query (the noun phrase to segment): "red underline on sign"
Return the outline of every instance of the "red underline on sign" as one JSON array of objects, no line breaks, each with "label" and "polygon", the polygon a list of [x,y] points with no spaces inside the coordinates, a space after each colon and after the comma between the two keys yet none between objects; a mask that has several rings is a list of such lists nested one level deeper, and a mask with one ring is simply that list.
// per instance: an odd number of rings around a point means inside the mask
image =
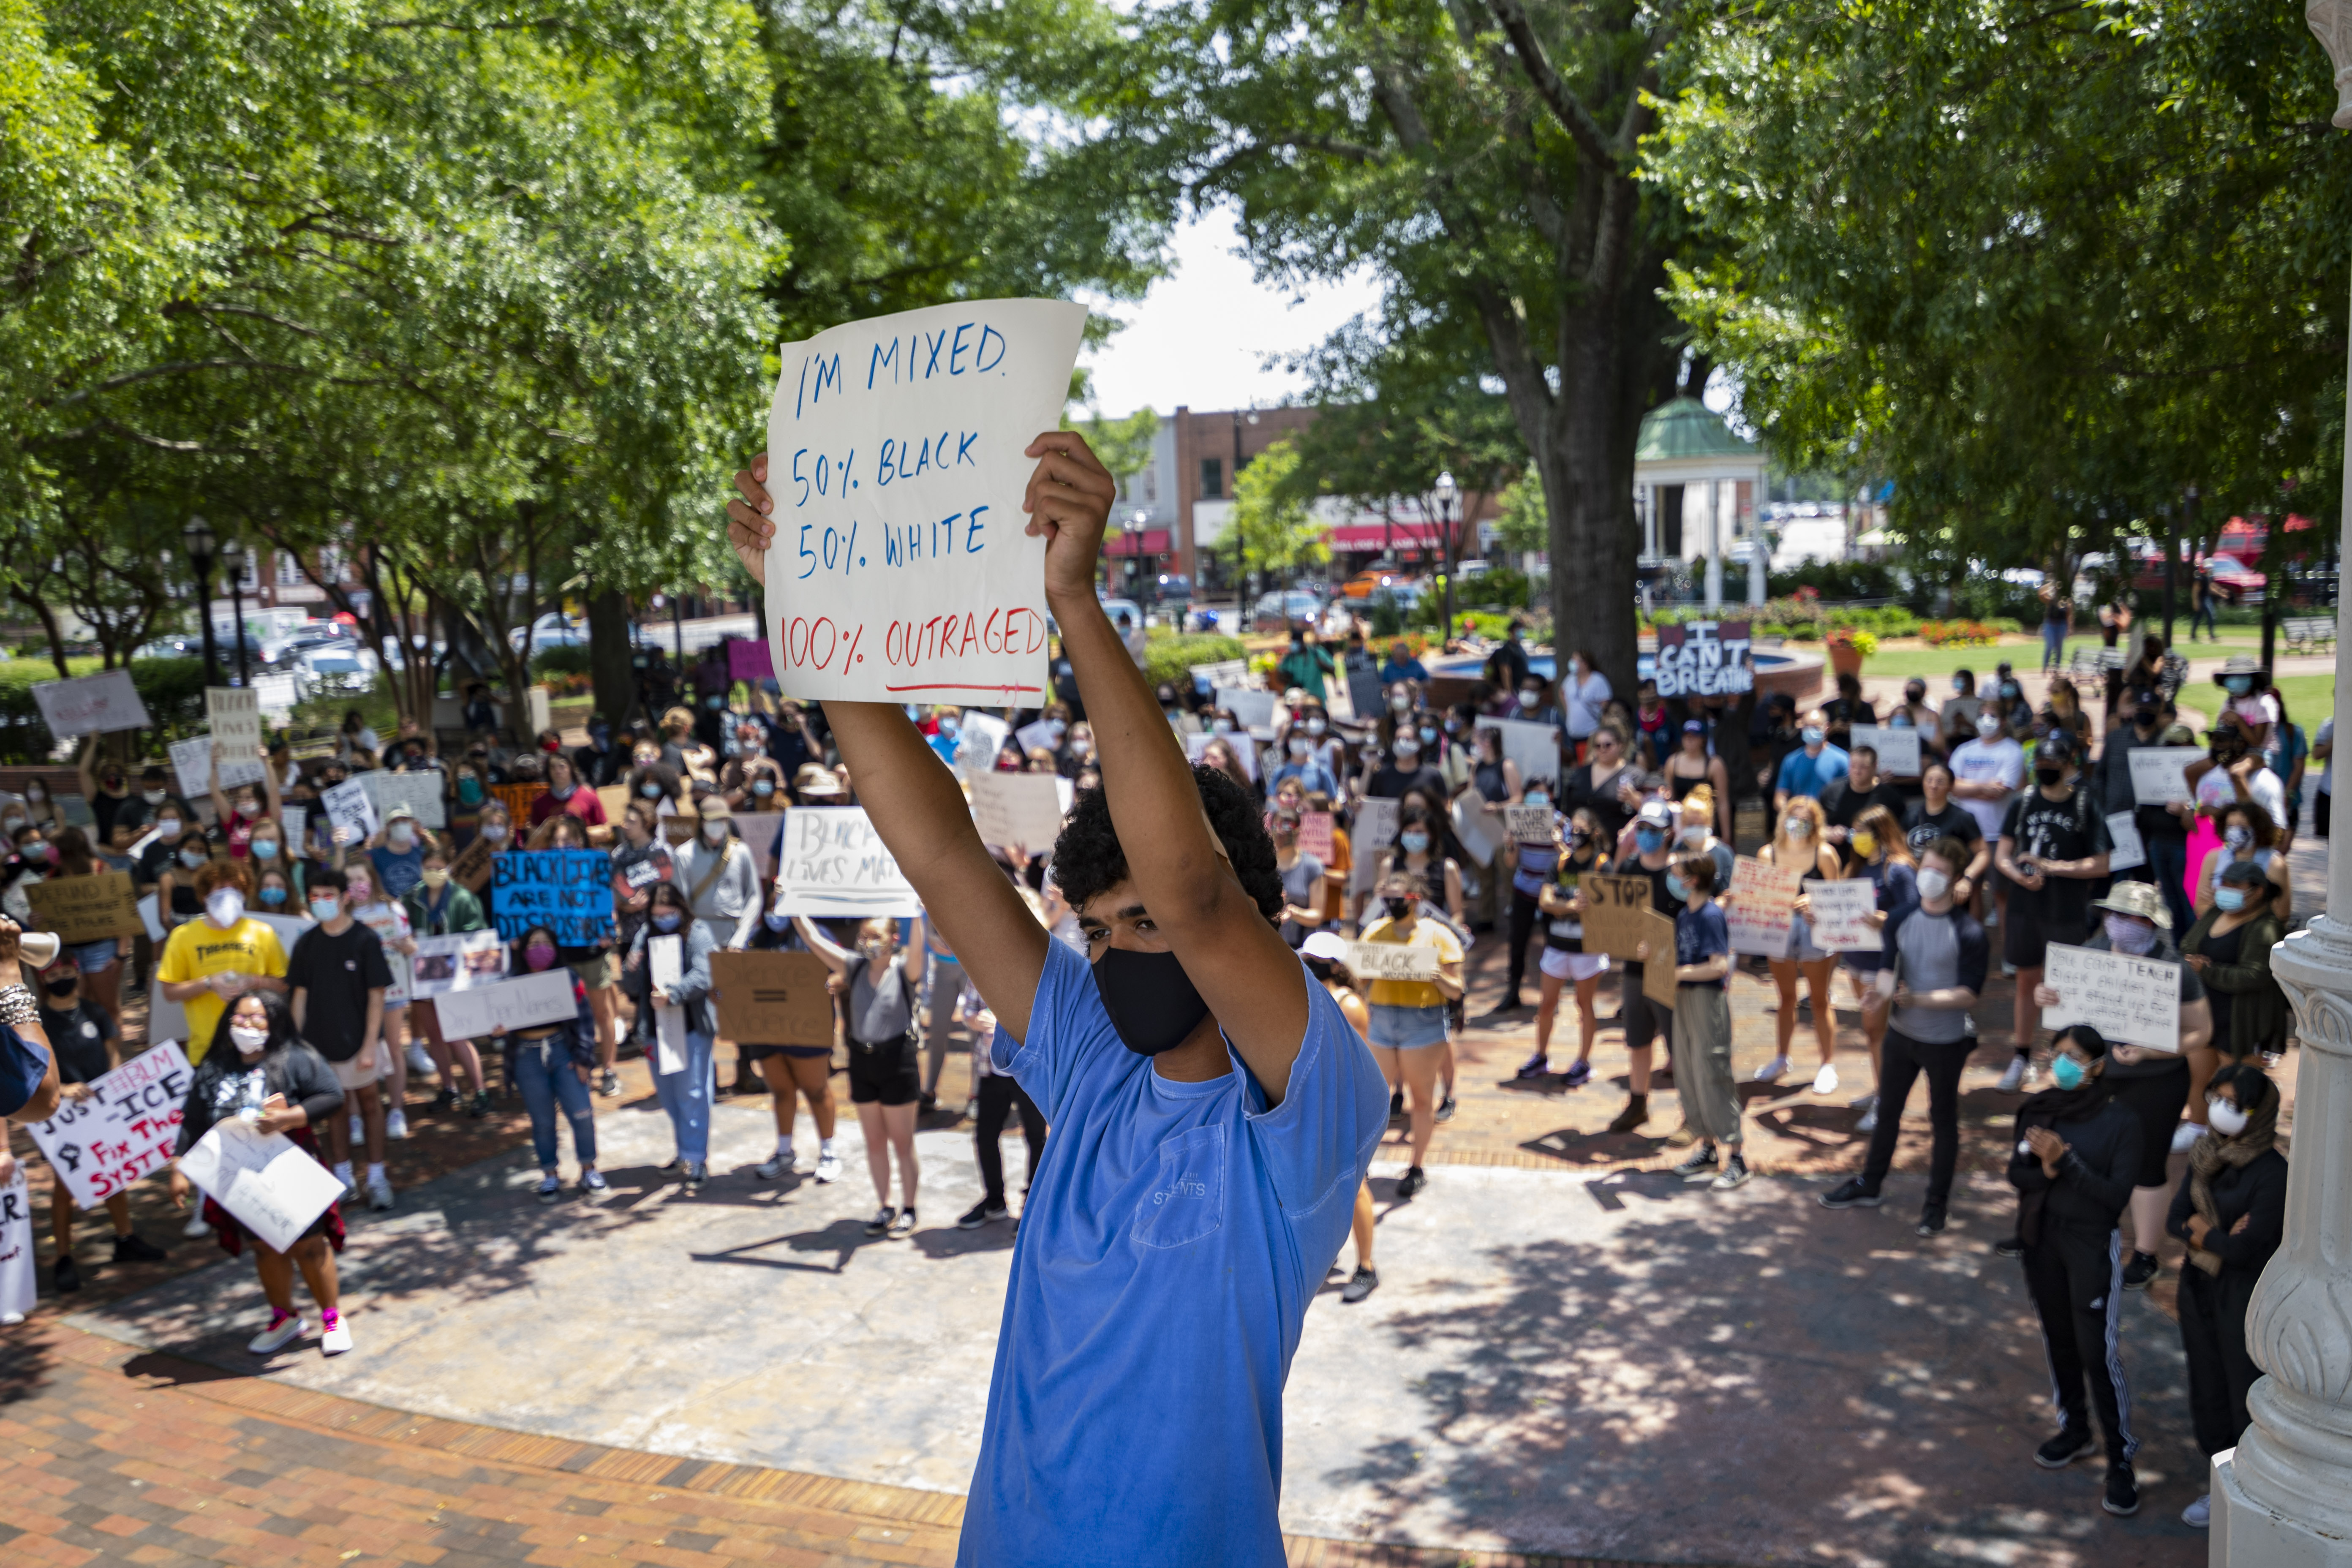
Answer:
[{"label": "red underline on sign", "polygon": [[886,686],[886,691],[897,692],[952,689],[1037,694],[1042,691],[1041,688],[1026,686],[975,683],[927,683],[899,686]]}]

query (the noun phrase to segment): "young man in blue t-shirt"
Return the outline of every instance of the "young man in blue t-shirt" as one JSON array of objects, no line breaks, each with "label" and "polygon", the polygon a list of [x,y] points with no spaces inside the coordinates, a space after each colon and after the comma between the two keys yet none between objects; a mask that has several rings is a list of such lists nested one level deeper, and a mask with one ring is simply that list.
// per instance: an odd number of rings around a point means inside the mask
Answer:
[{"label": "young man in blue t-shirt", "polygon": [[[1033,1098],[1055,1129],[1024,1212],[958,1563],[998,1567],[1160,1563],[1280,1564],[1281,1394],[1308,1303],[1349,1229],[1357,1188],[1386,1123],[1386,1088],[1362,1039],[1277,933],[1284,896],[1274,849],[1252,800],[1214,770],[1193,769],[1094,593],[1097,553],[1117,486],[1081,438],[1057,430],[1033,442],[1028,532],[1045,539],[1045,592],[1098,746],[1103,788],[1080,795],[1055,847],[1052,869],[1087,938],[1085,955],[1049,938],[982,844],[956,782],[896,704],[829,701],[825,712],[870,818],[999,1021],[989,1060]],[[757,581],[773,534],[764,456],[738,477],[730,540]]]}]

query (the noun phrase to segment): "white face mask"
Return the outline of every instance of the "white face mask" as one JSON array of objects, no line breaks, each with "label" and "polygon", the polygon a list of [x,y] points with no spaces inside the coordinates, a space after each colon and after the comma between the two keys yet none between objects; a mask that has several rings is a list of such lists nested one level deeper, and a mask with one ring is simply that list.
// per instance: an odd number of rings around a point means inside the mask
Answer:
[{"label": "white face mask", "polygon": [[1980,738],[1989,741],[1997,737],[2001,733],[2002,726],[2000,720],[1996,716],[1989,713],[1979,718],[1977,727]]},{"label": "white face mask", "polygon": [[258,1054],[267,1043],[269,1032],[265,1028],[254,1028],[242,1026],[232,1025],[230,1031],[232,1039],[241,1052],[247,1055]]},{"label": "white face mask", "polygon": [[2224,1137],[2234,1137],[2244,1131],[2250,1121],[2248,1113],[2230,1101],[2217,1099],[2208,1106],[2208,1122],[2213,1131]]},{"label": "white face mask", "polygon": [[483,825],[481,831],[482,837],[493,844],[504,842],[508,836],[508,829],[504,825],[494,823]]},{"label": "white face mask", "polygon": [[705,840],[713,845],[717,845],[724,841],[729,834],[728,825],[724,820],[706,821],[702,826],[701,831]]},{"label": "white face mask", "polygon": [[217,927],[226,930],[234,926],[243,915],[246,901],[241,891],[233,888],[220,888],[208,896],[205,905],[207,919]]},{"label": "white face mask", "polygon": [[387,831],[387,843],[394,850],[404,852],[412,847],[415,841],[414,829],[404,825],[395,825]]},{"label": "white face mask", "polygon": [[1951,879],[1943,872],[1923,868],[1916,873],[1916,881],[1918,894],[1924,901],[1939,901],[1950,891]]}]

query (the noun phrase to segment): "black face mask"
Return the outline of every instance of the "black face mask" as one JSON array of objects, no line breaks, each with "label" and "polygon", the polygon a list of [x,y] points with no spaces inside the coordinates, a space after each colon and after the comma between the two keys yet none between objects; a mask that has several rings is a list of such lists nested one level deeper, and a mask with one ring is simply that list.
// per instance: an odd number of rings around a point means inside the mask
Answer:
[{"label": "black face mask", "polygon": [[1097,992],[1123,1044],[1132,1052],[1147,1057],[1159,1055],[1181,1044],[1209,1013],[1209,1006],[1192,983],[1176,954],[1140,952],[1111,947],[1092,966]]},{"label": "black face mask", "polygon": [[1382,904],[1387,915],[1393,920],[1402,920],[1412,912],[1415,901],[1408,898],[1383,898]]},{"label": "black face mask", "polygon": [[78,984],[78,978],[46,981],[43,987],[47,994],[53,997],[63,998],[75,991]]},{"label": "black face mask", "polygon": [[2045,764],[2037,766],[2035,773],[2038,783],[2045,787],[2057,785],[2062,780],[2063,770],[2061,766]]}]

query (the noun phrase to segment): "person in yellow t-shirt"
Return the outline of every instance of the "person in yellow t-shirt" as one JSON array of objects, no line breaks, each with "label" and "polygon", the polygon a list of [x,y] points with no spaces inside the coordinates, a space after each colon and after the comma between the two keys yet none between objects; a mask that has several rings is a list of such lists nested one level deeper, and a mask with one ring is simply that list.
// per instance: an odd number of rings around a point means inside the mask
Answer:
[{"label": "person in yellow t-shirt", "polygon": [[255,991],[286,992],[287,957],[272,928],[243,913],[254,876],[247,862],[215,858],[195,871],[194,884],[205,907],[203,918],[185,921],[171,932],[154,973],[164,999],[183,1005],[189,1029],[184,1051],[192,1066],[200,1062],[211,1045],[226,1005],[236,997]]},{"label": "person in yellow t-shirt", "polygon": [[1437,1076],[1446,1040],[1446,1002],[1463,995],[1463,948],[1452,931],[1437,921],[1420,918],[1417,910],[1429,890],[1423,879],[1414,872],[1392,868],[1382,875],[1376,890],[1383,913],[1365,927],[1360,939],[1366,943],[1390,943],[1433,949],[1438,956],[1434,980],[1374,979],[1366,987],[1370,1011],[1369,1043],[1392,1087],[1401,1081],[1410,1093],[1410,1168],[1396,1189],[1400,1199],[1409,1199],[1427,1184],[1422,1163],[1433,1133]]}]

